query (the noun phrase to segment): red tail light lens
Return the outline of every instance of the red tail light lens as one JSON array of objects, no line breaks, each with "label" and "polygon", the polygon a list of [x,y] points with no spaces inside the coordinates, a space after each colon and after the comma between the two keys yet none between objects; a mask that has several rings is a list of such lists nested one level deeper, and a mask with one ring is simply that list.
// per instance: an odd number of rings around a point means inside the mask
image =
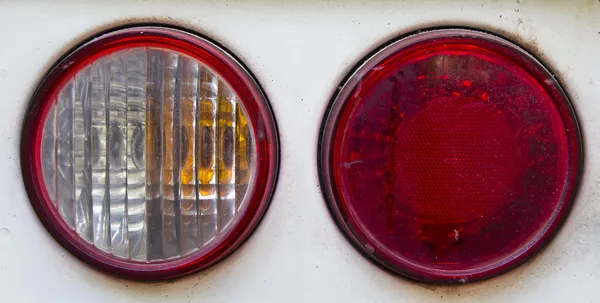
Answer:
[{"label": "red tail light lens", "polygon": [[108,33],[85,44],[66,57],[47,75],[34,97],[25,122],[21,147],[24,181],[34,208],[48,230],[66,249],[89,264],[127,278],[149,280],[175,277],[209,266],[234,250],[252,231],[265,211],[273,191],[278,167],[278,144],[274,120],[266,99],[257,84],[242,65],[218,46],[204,39],[178,30],[156,27],[136,27]]},{"label": "red tail light lens", "polygon": [[535,59],[517,46],[495,36],[468,30],[436,30],[414,35],[386,46],[360,65],[336,95],[325,121],[321,140],[320,161],[323,187],[333,215],[344,232],[363,253],[388,269],[415,279],[439,283],[464,282],[483,279],[500,274],[525,261],[549,241],[570,209],[580,169],[581,146],[577,122],[568,99],[550,73]]}]

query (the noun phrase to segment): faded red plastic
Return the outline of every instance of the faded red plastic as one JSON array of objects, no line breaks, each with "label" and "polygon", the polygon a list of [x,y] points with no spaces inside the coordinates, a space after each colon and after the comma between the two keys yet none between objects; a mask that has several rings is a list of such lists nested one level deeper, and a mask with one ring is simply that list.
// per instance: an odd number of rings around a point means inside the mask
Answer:
[{"label": "faded red plastic", "polygon": [[568,99],[553,77],[538,61],[514,44],[491,35],[469,30],[434,30],[405,38],[383,48],[356,70],[336,96],[324,123],[320,155],[322,184],[332,213],[343,231],[363,253],[388,269],[418,280],[439,283],[463,283],[496,276],[524,262],[547,243],[565,218],[572,203],[580,170],[581,144],[577,122]]},{"label": "faded red plastic", "polygon": [[[33,207],[45,227],[56,240],[71,253],[88,264],[121,277],[137,280],[157,280],[178,277],[207,267],[222,259],[233,251],[247,238],[257,225],[267,208],[274,190],[278,172],[279,158],[279,145],[274,117],[266,99],[259,86],[245,68],[234,58],[218,46],[207,40],[180,30],[154,26],[141,26],[109,32],[84,44],[62,59],[46,76],[38,88],[29,107],[23,128],[21,143],[21,163],[24,182]],[[248,205],[245,212],[236,224],[211,245],[187,257],[171,260],[148,263],[119,259],[96,248],[84,240],[62,220],[58,211],[53,205],[45,189],[41,165],[41,148],[43,123],[50,107],[63,85],[83,68],[100,58],[118,51],[138,47],[150,47],[166,49],[183,54],[195,59],[218,73],[233,89],[244,106],[253,130],[256,155],[254,172],[256,176],[255,186],[249,190],[245,201]]]}]

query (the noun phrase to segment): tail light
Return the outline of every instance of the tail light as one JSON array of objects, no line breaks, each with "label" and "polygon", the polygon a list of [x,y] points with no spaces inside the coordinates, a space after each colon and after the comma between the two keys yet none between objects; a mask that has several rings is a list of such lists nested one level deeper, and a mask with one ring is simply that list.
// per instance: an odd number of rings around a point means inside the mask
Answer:
[{"label": "tail light", "polygon": [[577,122],[569,101],[551,74],[538,61],[514,44],[494,36],[474,31],[447,29],[420,33],[392,43],[382,48],[356,69],[339,90],[324,121],[320,150],[321,181],[332,213],[341,229],[364,254],[386,268],[418,280],[440,283],[463,283],[495,276],[524,262],[548,242],[566,216],[571,206],[580,169],[581,146]]},{"label": "tail light", "polygon": [[243,66],[218,46],[204,39],[178,30],[156,27],[136,27],[108,33],[81,46],[61,61],[46,77],[36,93],[26,119],[22,142],[22,165],[25,183],[34,208],[48,230],[65,248],[85,262],[123,277],[147,280],[175,277],[210,265],[234,250],[252,231],[265,211],[273,191],[278,167],[278,144],[274,120],[266,99],[257,84]]}]

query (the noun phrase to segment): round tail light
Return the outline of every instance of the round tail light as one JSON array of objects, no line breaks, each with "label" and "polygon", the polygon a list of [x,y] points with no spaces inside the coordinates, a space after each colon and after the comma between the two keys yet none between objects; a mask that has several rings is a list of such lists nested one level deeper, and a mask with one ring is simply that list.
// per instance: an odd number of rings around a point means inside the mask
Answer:
[{"label": "round tail light", "polygon": [[385,46],[356,68],[337,93],[324,122],[319,154],[321,175],[325,196],[333,215],[341,229],[364,254],[386,268],[417,280],[439,283],[462,283],[496,276],[524,262],[549,241],[567,215],[572,203],[580,169],[581,144],[577,121],[568,99],[552,75],[537,60],[514,44],[495,36],[470,30],[448,29],[415,34]]},{"label": "round tail light", "polygon": [[45,78],[35,94],[24,124],[21,152],[24,181],[34,209],[50,233],[69,251],[87,263],[126,278],[149,280],[175,277],[209,266],[234,250],[252,231],[265,211],[273,191],[278,167],[278,144],[274,120],[266,99],[255,81],[240,63],[218,46],[202,38],[179,30],[157,27],[136,27],[111,32],[86,43],[65,57]]}]

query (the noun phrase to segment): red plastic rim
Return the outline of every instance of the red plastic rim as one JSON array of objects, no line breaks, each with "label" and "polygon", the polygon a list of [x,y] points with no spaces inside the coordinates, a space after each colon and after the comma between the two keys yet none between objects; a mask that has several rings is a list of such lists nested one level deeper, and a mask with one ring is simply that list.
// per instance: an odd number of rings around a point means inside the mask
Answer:
[{"label": "red plastic rim", "polygon": [[[58,63],[46,76],[35,93],[26,115],[21,140],[21,162],[24,182],[32,205],[38,216],[51,235],[68,251],[85,262],[104,271],[126,278],[140,280],[153,280],[173,278],[205,268],[222,259],[233,251],[247,238],[257,225],[267,208],[274,190],[278,172],[279,154],[278,139],[274,117],[264,94],[249,72],[232,56],[219,46],[205,39],[181,30],[154,26],[140,26],[113,31],[93,39],[74,50]],[[238,222],[208,248],[180,259],[149,263],[121,260],[99,250],[85,241],[63,221],[48,196],[41,171],[40,148],[44,118],[61,87],[84,67],[98,59],[114,52],[135,47],[149,47],[165,49],[183,54],[195,59],[217,72],[234,90],[245,109],[254,134],[256,155],[255,180],[254,187],[249,190],[244,203],[248,203],[246,210]]]},{"label": "red plastic rim", "polygon": [[363,61],[347,79],[334,97],[322,127],[319,155],[321,182],[331,213],[342,231],[364,255],[391,271],[419,280],[434,283],[465,283],[497,276],[523,263],[550,241],[566,217],[572,205],[581,168],[581,139],[575,115],[567,97],[550,72],[532,56],[514,44],[492,35],[466,29],[444,29],[422,32],[393,42]]}]

